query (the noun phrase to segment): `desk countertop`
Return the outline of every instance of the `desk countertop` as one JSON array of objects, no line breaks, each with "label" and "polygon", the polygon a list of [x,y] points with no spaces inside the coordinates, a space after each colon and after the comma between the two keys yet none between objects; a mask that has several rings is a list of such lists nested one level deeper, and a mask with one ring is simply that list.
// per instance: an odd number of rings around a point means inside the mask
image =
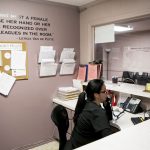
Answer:
[{"label": "desk countertop", "polygon": [[[143,97],[150,98],[150,94],[149,92],[145,92],[145,86],[142,85],[132,84],[120,82],[116,83],[112,83],[112,81],[110,81],[106,80],[105,83],[107,89],[110,90],[123,93],[130,94]],[[84,83],[83,84],[83,85],[87,85],[87,82],[86,82]]]},{"label": "desk countertop", "polygon": [[[139,114],[132,114],[127,112],[123,112],[125,113],[121,114],[120,118],[117,120],[111,121],[111,125],[120,129],[121,130],[125,129],[134,125],[133,124],[131,121],[131,117],[140,117],[138,116],[144,117],[144,114],[143,113]],[[58,98],[54,98],[53,101],[54,103],[59,104],[67,108],[68,109],[72,110],[73,111],[74,111],[76,106],[77,100],[73,100],[65,101],[61,100]]]},{"label": "desk countertop", "polygon": [[[111,150],[109,149],[116,150],[125,150],[129,149],[138,150],[149,150],[150,148],[149,140],[150,138],[150,120],[145,121],[136,125],[133,125],[132,121],[131,123],[131,117],[139,116],[139,114],[136,115],[125,112],[117,121],[111,123],[113,123],[117,125],[115,126],[118,127],[122,130],[121,131],[104,138],[91,143],[76,149],[77,150],[100,150],[98,149],[107,150]],[[150,98],[150,93],[144,92],[145,86],[136,85],[125,83],[121,83],[115,84],[110,81],[105,81],[106,87],[109,90],[111,90],[123,93],[131,94],[144,97]],[[54,98],[53,101],[54,103],[62,105],[67,108],[73,111],[75,110],[75,105],[76,107],[77,100],[63,101],[57,98]],[[144,114],[140,114],[141,116]]]},{"label": "desk countertop", "polygon": [[111,150],[109,149],[116,150],[149,150],[150,148],[149,140],[150,138],[150,120],[148,120],[134,126],[132,126],[121,131],[111,135],[104,138],[91,143],[81,147],[80,147],[75,150],[100,150],[98,149],[107,150]]},{"label": "desk countertop", "polygon": [[53,103],[55,103],[63,106],[67,108],[68,109],[73,110],[71,111],[75,111],[75,108],[77,103],[77,99],[73,100],[71,100],[65,101],[58,98],[53,98]]}]

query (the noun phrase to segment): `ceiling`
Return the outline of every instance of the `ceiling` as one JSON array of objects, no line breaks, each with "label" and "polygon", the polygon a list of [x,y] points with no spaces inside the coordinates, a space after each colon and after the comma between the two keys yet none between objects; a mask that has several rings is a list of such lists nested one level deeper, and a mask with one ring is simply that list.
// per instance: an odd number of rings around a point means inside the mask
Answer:
[{"label": "ceiling", "polygon": [[133,27],[133,30],[132,31],[128,31],[124,33],[137,32],[146,31],[150,31],[150,16],[149,16],[141,19],[136,19],[128,21],[124,21],[120,23],[114,23],[117,25],[124,26],[128,26]]},{"label": "ceiling", "polygon": [[47,1],[60,3],[65,4],[76,6],[79,6],[80,7],[88,4],[93,2],[97,1],[101,2],[105,0],[40,0],[43,1]]}]

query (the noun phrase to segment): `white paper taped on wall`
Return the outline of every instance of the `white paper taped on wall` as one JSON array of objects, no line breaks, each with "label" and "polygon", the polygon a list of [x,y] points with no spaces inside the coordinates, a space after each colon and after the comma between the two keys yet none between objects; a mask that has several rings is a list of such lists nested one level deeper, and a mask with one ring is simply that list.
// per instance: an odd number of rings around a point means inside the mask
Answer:
[{"label": "white paper taped on wall", "polygon": [[0,74],[0,93],[6,96],[8,95],[16,80],[16,78],[9,75],[3,72]]}]

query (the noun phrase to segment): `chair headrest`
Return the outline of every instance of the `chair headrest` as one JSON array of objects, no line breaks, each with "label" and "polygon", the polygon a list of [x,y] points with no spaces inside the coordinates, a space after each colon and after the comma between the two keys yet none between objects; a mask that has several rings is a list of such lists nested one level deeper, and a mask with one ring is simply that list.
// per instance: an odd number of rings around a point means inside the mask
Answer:
[{"label": "chair headrest", "polygon": [[65,109],[66,108],[60,105],[57,105],[53,110],[51,114],[51,117],[52,119],[56,126],[57,125],[58,126],[64,123],[64,122],[68,123],[69,121],[67,110]]}]

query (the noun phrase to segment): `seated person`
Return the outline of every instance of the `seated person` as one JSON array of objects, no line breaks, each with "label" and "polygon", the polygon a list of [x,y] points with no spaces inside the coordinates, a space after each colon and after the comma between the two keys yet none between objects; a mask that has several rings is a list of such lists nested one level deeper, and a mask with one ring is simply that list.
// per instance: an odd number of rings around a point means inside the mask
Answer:
[{"label": "seated person", "polygon": [[[89,143],[109,135],[113,133],[110,126],[109,121],[110,120],[112,119],[112,113],[111,109],[110,104],[107,98],[107,94],[106,87],[102,79],[94,79],[89,82],[84,93],[83,91],[79,96],[78,102],[75,111],[74,120],[75,126],[72,133],[70,140],[71,146],[72,144],[72,149],[74,149],[81,146]],[[100,103],[103,103],[104,108],[101,107]]]}]

